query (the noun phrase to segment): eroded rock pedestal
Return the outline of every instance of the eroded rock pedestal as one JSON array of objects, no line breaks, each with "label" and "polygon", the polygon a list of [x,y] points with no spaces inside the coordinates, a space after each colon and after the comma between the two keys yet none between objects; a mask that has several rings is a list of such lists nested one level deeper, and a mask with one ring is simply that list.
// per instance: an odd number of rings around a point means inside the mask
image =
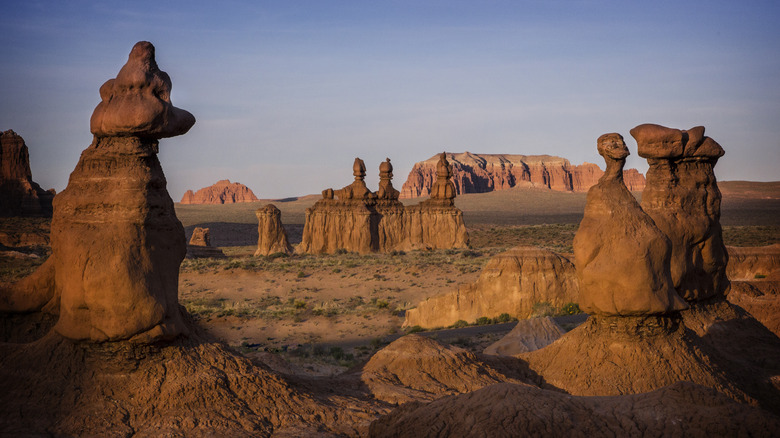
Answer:
[{"label": "eroded rock pedestal", "polygon": [[341,250],[362,253],[423,249],[463,248],[468,246],[468,237],[461,211],[454,206],[455,191],[449,179],[452,175],[449,165],[442,153],[438,188],[429,199],[417,205],[406,207],[398,200],[399,192],[392,187],[392,166],[388,158],[380,167],[380,189],[374,194],[365,186],[365,164],[357,157],[352,169],[356,181],[340,190],[327,189],[323,191],[323,198],[306,211],[306,219],[301,243],[295,252],[312,254],[331,253]]},{"label": "eroded rock pedestal", "polygon": [[51,233],[52,255],[38,271],[3,294],[3,308],[14,311],[46,310],[60,315],[55,330],[63,336],[75,340],[108,341],[128,339],[143,341],[174,337],[187,331],[178,306],[178,268],[187,251],[184,230],[175,214],[173,202],[166,189],[166,181],[157,156],[160,138],[183,134],[195,123],[194,117],[188,112],[174,107],[170,102],[171,83],[168,75],[157,68],[152,43],[140,42],[133,47],[128,60],[115,79],[108,80],[99,90],[102,100],[93,113],[90,126],[95,140],[82,154],[65,190],[55,197]]},{"label": "eroded rock pedestal", "polygon": [[651,124],[643,124],[632,129],[631,134],[637,141],[639,155],[648,159],[647,183],[642,198],[642,207],[662,232],[668,236],[672,244],[671,261],[671,274],[674,287],[681,296],[688,301],[698,301],[725,295],[729,285],[726,273],[728,254],[722,240],[722,230],[719,222],[721,195],[717,185],[713,169],[724,152],[719,143],[704,135],[705,127],[699,126],[686,131]]},{"label": "eroded rock pedestal", "polygon": [[224,258],[225,256],[221,249],[212,246],[210,238],[210,228],[195,227],[189,242],[187,245],[187,258]]},{"label": "eroded rock pedestal", "polygon": [[286,232],[281,221],[281,212],[274,204],[268,204],[256,210],[256,214],[258,221],[258,242],[257,249],[254,255],[257,256],[279,253],[289,254],[293,252],[293,248],[289,243]]},{"label": "eroded rock pedestal", "polygon": [[17,134],[12,130],[0,133],[0,216],[52,216],[52,200],[55,194],[53,189],[45,191],[36,183],[32,179],[28,149],[22,137]]}]

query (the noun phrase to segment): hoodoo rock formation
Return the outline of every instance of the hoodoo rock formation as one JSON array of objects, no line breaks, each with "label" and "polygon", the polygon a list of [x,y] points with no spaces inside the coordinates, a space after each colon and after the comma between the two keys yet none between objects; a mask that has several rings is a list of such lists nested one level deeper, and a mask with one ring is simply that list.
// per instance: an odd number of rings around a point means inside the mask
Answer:
[{"label": "hoodoo rock formation", "polygon": [[[546,155],[533,156],[501,154],[475,154],[465,152],[447,154],[447,159],[452,163],[453,171],[452,181],[457,195],[468,193],[482,193],[497,190],[504,190],[519,186],[529,186],[561,191],[585,192],[598,181],[604,172],[595,164],[587,163],[580,165],[572,165],[564,158]],[[401,190],[400,198],[411,198],[430,195],[432,187],[436,180],[436,167],[439,158],[438,154],[429,159],[415,164]],[[641,191],[645,184],[645,177],[635,169],[629,169],[624,172],[624,180],[630,191]]]},{"label": "hoodoo rock formation", "polygon": [[246,186],[237,182],[233,183],[228,180],[221,180],[211,186],[203,188],[194,192],[191,190],[187,190],[180,201],[181,204],[219,204],[247,202],[257,201],[258,199],[252,191]]},{"label": "hoodoo rock formation", "polygon": [[256,210],[256,214],[258,221],[258,242],[255,256],[262,256],[278,253],[292,254],[293,249],[288,240],[286,232],[281,221],[281,212],[274,204],[268,204]]},{"label": "hoodoo rock formation", "polygon": [[712,169],[724,152],[719,143],[704,135],[705,127],[699,126],[686,131],[650,124],[642,124],[629,131],[637,142],[639,155],[647,159],[650,166],[647,175],[647,184],[642,196],[642,207],[653,220],[660,230],[668,236],[672,243],[671,262],[671,274],[674,287],[681,296],[690,302],[724,295],[729,286],[726,271],[728,254],[723,243],[720,222],[720,209],[721,195]]},{"label": "hoodoo rock formation", "polygon": [[357,157],[353,166],[354,183],[339,190],[327,189],[323,191],[323,198],[307,209],[302,241],[296,249],[298,253],[322,254],[345,250],[363,254],[371,252],[387,252],[395,250],[459,248],[468,246],[468,236],[461,211],[454,205],[455,192],[449,179],[451,169],[442,153],[438,169],[442,172],[435,196],[417,205],[406,207],[398,200],[399,192],[392,187],[392,167],[389,158],[380,165],[380,188],[375,194],[365,186],[365,164]]},{"label": "hoodoo rock formation", "polygon": [[0,216],[52,216],[52,200],[55,194],[54,189],[44,190],[32,180],[28,149],[23,139],[11,129],[0,133]]},{"label": "hoodoo rock formation", "polygon": [[419,303],[413,308],[406,311],[404,326],[420,326],[424,328],[443,327],[449,326],[460,320],[472,322],[481,317],[495,318],[504,313],[520,319],[527,318],[532,315],[534,304],[544,302],[550,303],[553,307],[560,307],[567,303],[578,301],[578,289],[574,265],[566,258],[544,249],[528,247],[517,247],[493,257],[483,269],[478,280],[473,284],[461,285],[457,291],[432,297]]},{"label": "hoodoo rock formation", "polygon": [[606,171],[597,184],[589,190],[585,212],[574,240],[575,261],[580,292],[579,305],[584,312],[593,315],[643,315],[666,314],[687,308],[685,301],[680,298],[673,287],[669,268],[670,252],[670,242],[643,210],[624,184],[622,168],[629,153],[621,134],[603,134],[597,141],[599,152],[606,161]]},{"label": "hoodoo rock formation", "polygon": [[187,258],[224,258],[225,256],[221,249],[211,246],[210,235],[210,228],[195,227],[187,247]]},{"label": "hoodoo rock formation", "polygon": [[174,337],[187,331],[178,305],[178,269],[187,251],[184,231],[175,214],[173,203],[166,189],[166,181],[157,156],[159,138],[184,134],[196,121],[189,112],[173,107],[170,101],[171,80],[156,65],[152,43],[140,42],[133,47],[128,60],[115,79],[108,80],[99,90],[102,100],[93,113],[91,127],[94,138],[92,144],[83,152],[66,189],[55,197],[51,234],[52,255],[38,271],[3,294],[3,307],[8,310],[27,311],[44,308],[60,315],[55,330],[64,337],[76,340],[109,341],[128,339],[143,341]]}]

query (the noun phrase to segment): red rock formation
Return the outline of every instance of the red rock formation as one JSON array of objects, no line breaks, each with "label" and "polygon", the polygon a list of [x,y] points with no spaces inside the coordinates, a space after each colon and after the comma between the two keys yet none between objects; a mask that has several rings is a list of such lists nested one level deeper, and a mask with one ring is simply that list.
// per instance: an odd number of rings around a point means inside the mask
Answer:
[{"label": "red rock formation", "polygon": [[45,191],[36,183],[32,179],[28,149],[23,139],[12,130],[0,133],[0,216],[51,216],[52,210],[52,200],[55,193],[53,189]]},{"label": "red rock formation", "polygon": [[240,183],[232,183],[228,180],[221,180],[211,186],[200,189],[196,192],[189,190],[184,194],[180,202],[182,204],[220,204],[258,201],[258,199],[248,187]]},{"label": "red rock formation", "polygon": [[672,244],[671,273],[674,286],[678,293],[688,301],[702,300],[723,295],[729,289],[726,274],[728,255],[722,239],[722,230],[719,222],[721,196],[714,173],[714,167],[724,151],[718,143],[704,135],[704,127],[699,126],[686,131],[650,124],[642,124],[629,131],[637,142],[639,155],[648,159],[649,167],[646,186],[642,199],[642,208],[650,216],[661,231],[668,236]]},{"label": "red rock formation", "polygon": [[450,326],[459,320],[473,322],[480,317],[494,318],[504,313],[521,319],[530,317],[535,303],[547,302],[556,307],[560,307],[567,303],[578,301],[578,289],[576,281],[574,265],[565,258],[547,250],[528,247],[517,247],[493,257],[483,269],[477,282],[460,286],[456,291],[432,297],[419,303],[417,307],[406,311],[404,326],[420,326],[426,328]]},{"label": "red rock formation", "polygon": [[166,189],[166,182],[158,157],[159,137],[177,135],[185,132],[196,122],[190,113],[172,106],[170,102],[170,78],[155,65],[153,45],[140,41],[133,48],[127,62],[115,79],[107,81],[101,89],[102,102],[96,108],[92,118],[93,142],[82,154],[65,190],[55,198],[51,232],[52,256],[34,274],[0,295],[0,308],[15,311],[47,310],[60,315],[54,330],[64,337],[76,340],[107,341],[130,339],[141,342],[172,338],[188,331],[183,322],[178,302],[178,268],[187,251],[183,227],[176,217],[173,203]]},{"label": "red rock formation", "polygon": [[210,239],[210,228],[195,227],[193,231],[191,238],[187,246],[187,258],[225,258],[225,255],[221,249],[211,246]]},{"label": "red rock formation", "polygon": [[286,232],[281,221],[281,212],[274,204],[268,204],[256,210],[256,214],[258,221],[258,245],[254,256],[262,256],[277,253],[291,254],[293,249],[288,240]]},{"label": "red rock formation", "polygon": [[[560,191],[569,191],[584,192],[596,183],[604,172],[596,165],[588,162],[578,166],[571,165],[565,158],[546,155],[535,156],[500,154],[474,154],[466,152],[458,154],[447,154],[447,159],[452,163],[453,171],[452,181],[455,187],[456,194],[487,192],[497,190],[503,190],[522,185],[528,185]],[[422,196],[428,196],[435,181],[435,173],[438,155],[425,161],[416,163],[402,187],[400,198],[412,198]],[[624,179],[630,191],[641,191],[644,187],[644,177],[635,169],[629,169],[624,172]]]},{"label": "red rock formation", "polygon": [[322,254],[345,250],[363,254],[371,252],[387,252],[395,250],[459,248],[468,246],[468,236],[461,211],[453,205],[454,191],[447,177],[449,167],[444,158],[442,179],[438,183],[441,190],[440,195],[417,205],[406,207],[398,201],[398,192],[391,186],[392,166],[389,159],[380,165],[380,190],[374,194],[365,186],[365,164],[357,157],[353,166],[354,183],[339,190],[327,189],[323,191],[323,198],[307,209],[302,241],[296,249],[297,253]]},{"label": "red rock formation", "polygon": [[584,215],[573,243],[580,293],[579,304],[583,311],[592,315],[612,316],[619,315],[646,315],[670,313],[687,308],[687,304],[676,292],[673,286],[669,265],[671,245],[669,240],[642,209],[623,183],[622,170],[629,152],[620,133],[603,134],[598,140],[598,151],[605,158],[607,170],[596,185],[589,190]]}]

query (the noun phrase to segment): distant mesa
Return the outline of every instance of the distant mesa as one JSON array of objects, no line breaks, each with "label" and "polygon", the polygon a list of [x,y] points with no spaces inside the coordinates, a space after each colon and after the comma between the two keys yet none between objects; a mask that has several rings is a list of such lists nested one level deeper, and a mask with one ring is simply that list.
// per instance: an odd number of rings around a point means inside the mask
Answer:
[{"label": "distant mesa", "polygon": [[[597,183],[604,172],[596,164],[586,163],[579,165],[571,165],[567,159],[555,156],[545,155],[477,154],[465,152],[463,153],[447,153],[447,159],[452,164],[453,174],[452,180],[457,195],[468,193],[481,193],[525,186],[550,189],[555,191],[586,192]],[[435,181],[436,167],[439,158],[438,154],[428,159],[415,164],[401,190],[400,198],[411,198],[428,196]],[[630,191],[640,191],[644,189],[645,177],[635,169],[624,170],[624,181]]]},{"label": "distant mesa", "polygon": [[246,186],[237,182],[233,183],[228,180],[221,180],[211,186],[195,191],[187,190],[181,200],[180,204],[225,204],[257,201],[258,199],[252,191]]},{"label": "distant mesa", "polygon": [[54,189],[44,190],[32,180],[28,149],[22,137],[17,134],[12,129],[0,133],[0,216],[52,216],[52,201],[55,194]]}]

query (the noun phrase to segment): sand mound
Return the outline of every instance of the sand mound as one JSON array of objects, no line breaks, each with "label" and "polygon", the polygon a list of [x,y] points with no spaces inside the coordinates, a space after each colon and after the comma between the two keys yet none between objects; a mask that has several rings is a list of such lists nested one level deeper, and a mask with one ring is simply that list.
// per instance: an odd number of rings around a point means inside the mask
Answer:
[{"label": "sand mound", "polygon": [[395,341],[375,354],[363,368],[361,372],[361,379],[377,399],[393,403],[401,403],[414,400],[431,400],[447,395],[469,392],[495,383],[507,381],[518,383],[519,380],[507,376],[496,367],[482,361],[475,355],[457,346],[446,346],[435,341],[419,335],[407,335]]},{"label": "sand mound", "polygon": [[281,432],[305,437],[316,431],[356,435],[383,409],[368,409],[373,403],[366,399],[360,400],[347,396],[319,396],[302,392],[277,375],[230,351],[221,344],[191,339],[168,345],[133,345],[127,342],[98,344],[72,343],[53,332],[38,341],[28,344],[0,344],[0,405],[4,406],[1,424],[3,433],[8,435],[107,436],[125,435],[172,436],[264,436]]},{"label": "sand mound", "polygon": [[526,385],[498,384],[469,393],[441,399],[428,404],[409,403],[371,424],[370,433],[371,437],[484,436],[494,437],[515,436],[570,436],[574,437],[613,436],[774,436],[780,426],[780,420],[762,410],[737,403],[711,389],[685,382],[680,382],[649,393],[625,396],[601,397],[575,397]]},{"label": "sand mound", "polygon": [[506,335],[501,339],[487,347],[483,353],[489,355],[494,355],[507,356],[534,351],[544,347],[552,343],[561,337],[566,332],[550,317],[541,317],[518,321],[520,322]]}]

